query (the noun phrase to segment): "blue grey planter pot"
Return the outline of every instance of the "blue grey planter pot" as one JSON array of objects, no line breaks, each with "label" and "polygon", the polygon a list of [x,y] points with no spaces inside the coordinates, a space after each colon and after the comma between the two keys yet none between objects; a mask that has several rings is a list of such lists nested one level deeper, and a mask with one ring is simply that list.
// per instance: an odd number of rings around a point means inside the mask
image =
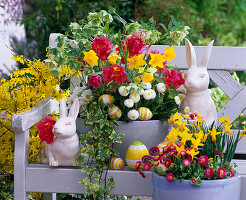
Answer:
[{"label": "blue grey planter pot", "polygon": [[152,177],[153,193],[153,200],[240,200],[241,179],[238,175],[231,178],[218,180],[204,180],[202,186],[200,187],[189,184],[191,183],[187,180],[182,181],[184,182],[180,182],[177,180],[171,183],[166,180],[166,177],[153,173]]},{"label": "blue grey planter pot", "polygon": [[[120,121],[119,122],[119,126],[115,127],[116,132],[123,133],[126,135],[123,138],[122,144],[117,144],[115,145],[115,149],[120,153],[120,157],[124,160],[125,164],[125,157],[127,149],[130,144],[135,141],[140,141],[144,144],[145,144],[148,149],[149,150],[152,146],[156,146],[163,141],[171,129],[171,126],[167,123],[169,122],[158,120],[150,120],[146,121],[136,121],[127,123]],[[83,127],[84,120],[79,118],[78,118],[76,124],[77,122],[77,132],[80,134],[86,133],[90,130],[92,130],[91,126],[87,128]]]}]

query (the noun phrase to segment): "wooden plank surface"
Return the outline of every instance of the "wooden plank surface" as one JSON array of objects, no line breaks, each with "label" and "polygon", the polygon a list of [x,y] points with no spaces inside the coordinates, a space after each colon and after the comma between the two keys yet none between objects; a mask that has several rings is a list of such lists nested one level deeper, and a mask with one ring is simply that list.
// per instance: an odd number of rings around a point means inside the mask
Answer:
[{"label": "wooden plank surface", "polygon": [[[26,190],[29,192],[33,191],[38,192],[45,192],[68,193],[84,193],[85,189],[79,183],[84,176],[79,167],[50,167],[46,165],[29,165],[26,170]],[[129,170],[127,166],[124,170],[108,170],[108,177],[113,176],[114,178],[116,187],[110,191],[112,194],[127,195],[152,196],[152,172],[146,172],[146,178],[142,178],[138,172]]]},{"label": "wooden plank surface", "polygon": [[[246,71],[246,47],[231,47],[213,46],[212,48],[211,55],[209,60],[208,69],[216,69],[227,70],[242,71]],[[174,48],[176,56],[176,57],[172,62],[172,64],[178,65],[176,66],[181,69],[186,69],[187,67],[186,59],[185,48],[184,46],[175,46]],[[198,66],[200,63],[200,59],[204,50],[207,46],[194,46],[197,58]],[[150,50],[157,50],[162,53],[164,50],[165,46],[161,45],[155,45],[151,46]]]}]

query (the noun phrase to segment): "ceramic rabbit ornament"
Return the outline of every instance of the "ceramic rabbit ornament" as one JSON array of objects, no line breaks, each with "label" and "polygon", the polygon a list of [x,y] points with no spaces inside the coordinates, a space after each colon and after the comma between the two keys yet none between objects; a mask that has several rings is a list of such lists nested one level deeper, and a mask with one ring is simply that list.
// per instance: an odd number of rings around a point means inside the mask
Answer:
[{"label": "ceramic rabbit ornament", "polygon": [[185,99],[181,102],[181,109],[184,110],[184,108],[188,106],[191,112],[201,114],[206,121],[207,125],[211,125],[214,121],[217,122],[217,114],[215,105],[211,97],[208,89],[209,83],[209,75],[207,70],[207,66],[209,59],[212,47],[214,41],[211,41],[203,53],[201,60],[200,66],[197,66],[196,57],[194,48],[188,39],[185,40],[186,57],[187,63],[189,68],[184,77],[185,81],[184,87],[186,88],[186,95]]},{"label": "ceramic rabbit ornament", "polygon": [[54,142],[46,145],[46,154],[49,165],[54,166],[74,166],[76,165],[74,161],[76,160],[80,152],[79,138],[76,132],[76,120],[79,110],[79,102],[76,98],[69,112],[69,114],[67,117],[67,109],[65,100],[64,97],[61,101],[60,106],[60,117],[56,122],[53,128],[52,132],[54,133],[55,137]]}]

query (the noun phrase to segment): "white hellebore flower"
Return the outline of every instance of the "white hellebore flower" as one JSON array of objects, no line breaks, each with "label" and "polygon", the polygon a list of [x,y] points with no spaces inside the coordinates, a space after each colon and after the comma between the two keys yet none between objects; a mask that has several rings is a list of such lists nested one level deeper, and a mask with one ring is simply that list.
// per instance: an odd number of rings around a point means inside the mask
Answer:
[{"label": "white hellebore flower", "polygon": [[179,96],[175,96],[174,99],[176,104],[179,105],[181,100],[180,100]]},{"label": "white hellebore flower", "polygon": [[78,42],[74,40],[71,40],[70,42],[70,46],[73,48],[79,48]]},{"label": "white hellebore flower", "polygon": [[82,97],[85,101],[89,101],[92,97],[92,90],[88,89],[86,90],[84,90],[81,96],[82,96]]},{"label": "white hellebore flower", "polygon": [[186,95],[182,93],[179,93],[178,96],[180,99],[181,100],[185,99]]},{"label": "white hellebore flower", "polygon": [[154,99],[156,97],[156,93],[153,89],[149,89],[151,93],[151,99]]},{"label": "white hellebore flower", "polygon": [[137,93],[132,93],[134,94],[130,94],[129,98],[135,103],[139,102],[140,98],[140,95]]},{"label": "white hellebore flower", "polygon": [[132,110],[130,110],[127,114],[127,115],[130,120],[134,120],[138,119],[139,115],[138,111],[134,109]]},{"label": "white hellebore flower", "polygon": [[132,99],[127,99],[124,101],[124,105],[129,108],[133,107],[134,103]]},{"label": "white hellebore flower", "polygon": [[166,89],[166,87],[164,83],[158,83],[156,87],[158,92],[160,93],[164,93]]},{"label": "white hellebore flower", "polygon": [[184,108],[184,112],[187,113],[189,113],[190,110],[188,106]]},{"label": "white hellebore flower", "polygon": [[147,100],[148,100],[152,99],[152,95],[153,95],[151,91],[152,90],[145,90],[143,94],[144,99]]},{"label": "white hellebore flower", "polygon": [[144,84],[143,89],[151,89],[151,83],[147,83],[143,82]]},{"label": "white hellebore flower", "polygon": [[124,86],[122,86],[119,88],[119,92],[121,96],[126,96],[130,93],[126,90],[128,89]]}]

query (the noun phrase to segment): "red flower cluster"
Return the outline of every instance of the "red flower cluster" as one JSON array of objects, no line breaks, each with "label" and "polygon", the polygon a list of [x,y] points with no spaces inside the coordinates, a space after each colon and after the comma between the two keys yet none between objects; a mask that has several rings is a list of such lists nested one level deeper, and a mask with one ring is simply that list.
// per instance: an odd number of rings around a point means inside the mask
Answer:
[{"label": "red flower cluster", "polygon": [[102,79],[100,75],[96,74],[92,74],[90,77],[88,84],[89,85],[93,86],[93,88],[97,88],[101,85],[102,81]]},{"label": "red flower cluster", "polygon": [[94,38],[94,42],[90,45],[92,45],[92,50],[97,54],[100,59],[100,60],[105,61],[108,57],[112,49],[113,45],[113,44],[110,40],[110,39],[103,36],[102,37],[98,37]]},{"label": "red flower cluster", "polygon": [[44,122],[42,121],[39,122],[37,126],[37,128],[39,131],[39,137],[43,143],[44,141],[48,144],[52,143],[54,140],[54,133],[53,135],[52,131],[54,124],[55,126],[56,120],[54,120],[49,116],[47,116],[44,118]]},{"label": "red flower cluster", "polygon": [[77,61],[82,62],[83,65],[81,65],[81,70],[85,68],[86,67],[84,67],[87,63],[79,58],[78,57]]},{"label": "red flower cluster", "polygon": [[104,77],[104,82],[109,83],[112,81],[116,82],[120,84],[124,83],[122,82],[126,82],[128,81],[127,76],[125,73],[125,69],[122,66],[115,64],[109,67],[103,68],[102,69],[103,73],[102,74],[103,79]]},{"label": "red flower cluster", "polygon": [[182,76],[182,72],[177,72],[177,71],[173,69],[174,70],[167,69],[167,70],[165,69],[164,75],[165,73],[165,78],[161,78],[166,82],[166,87],[169,87],[173,85],[175,87],[179,87],[183,84],[184,84],[185,81],[183,77]]},{"label": "red flower cluster", "polygon": [[[122,44],[124,44],[123,49],[123,50],[125,54],[126,46],[127,44],[129,51],[129,58],[134,56],[141,55],[139,54],[143,53],[144,49],[146,46],[146,45],[142,39],[138,37],[138,33],[134,34],[128,38],[127,39],[126,41],[121,41]],[[125,64],[125,62],[122,56],[121,59],[121,63],[124,64]],[[118,47],[117,46],[116,51],[120,52],[120,48]]]}]

